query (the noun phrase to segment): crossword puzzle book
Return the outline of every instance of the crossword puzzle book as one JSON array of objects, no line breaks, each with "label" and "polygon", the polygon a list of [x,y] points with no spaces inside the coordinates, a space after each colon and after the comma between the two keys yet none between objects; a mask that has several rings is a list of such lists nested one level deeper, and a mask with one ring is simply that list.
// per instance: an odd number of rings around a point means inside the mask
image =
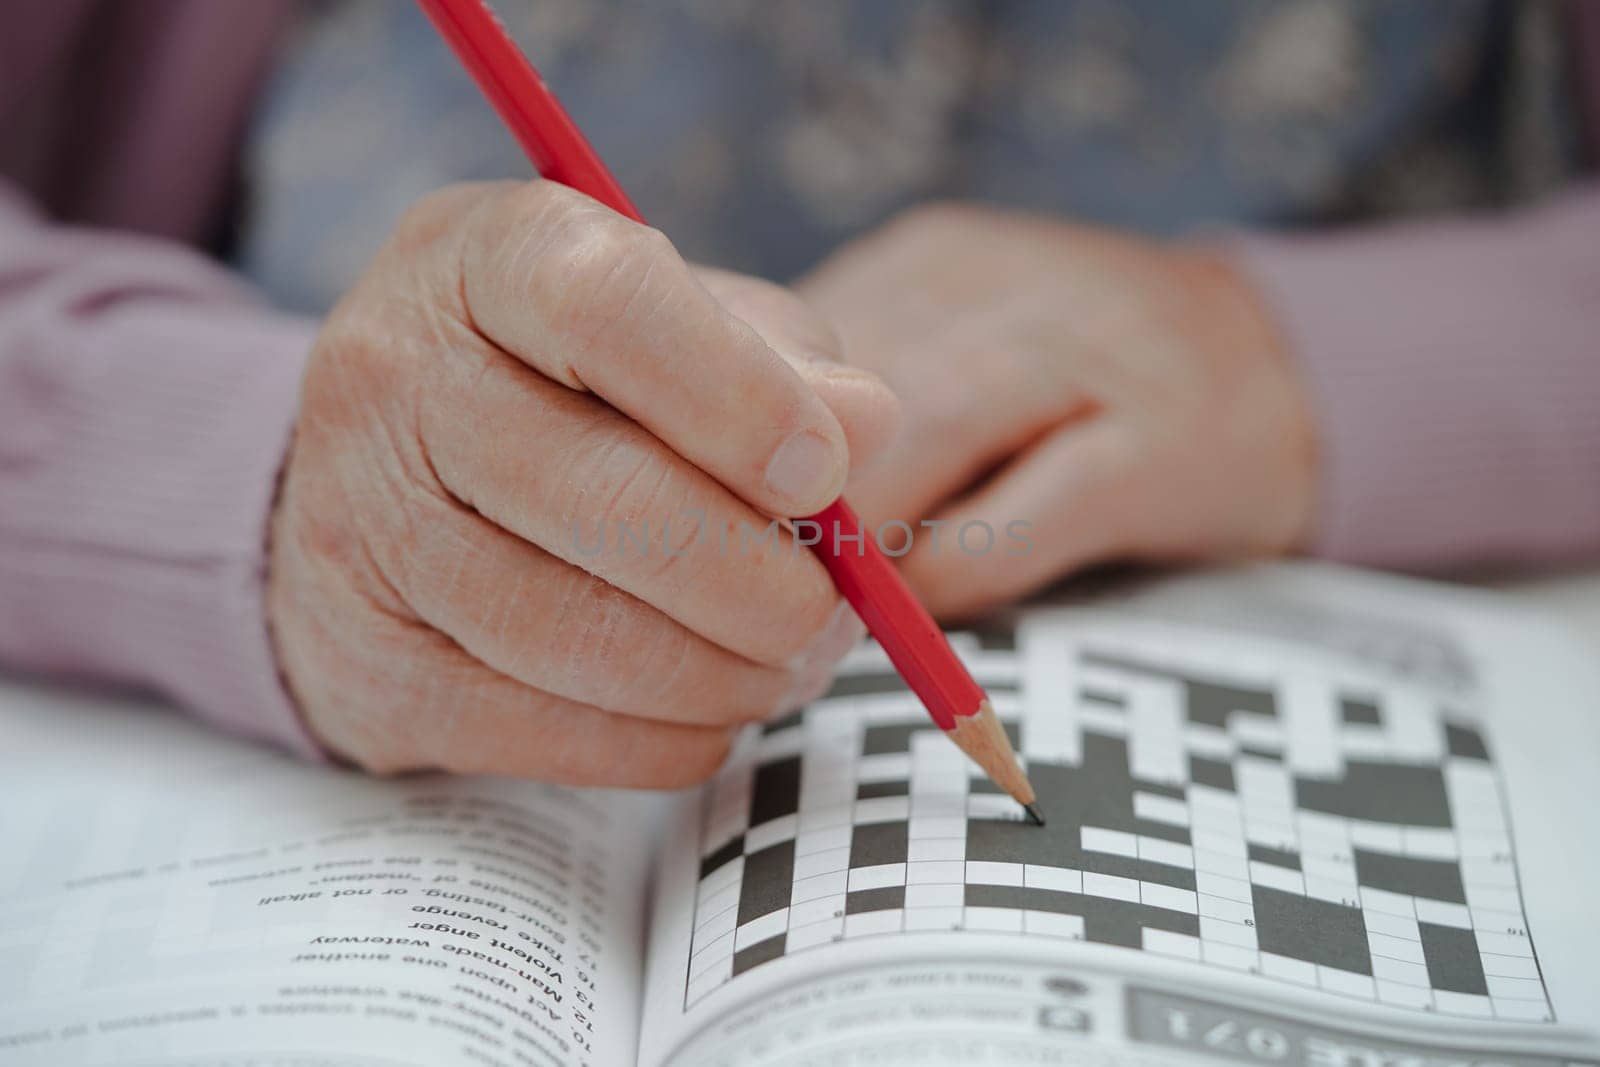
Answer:
[{"label": "crossword puzzle book", "polygon": [[827,697],[749,733],[711,784],[678,796],[581,792],[513,781],[432,777],[384,781],[302,764],[209,734],[167,712],[18,684],[0,685],[0,1064],[453,1065],[1084,1064],[1156,1067],[1225,1063],[1379,1067],[1600,1064],[1600,804],[1600,669],[1567,635],[1478,594],[1314,565],[1275,565],[1171,578],[1027,610],[951,639],[995,702],[1049,821],[1035,828],[937,731],[874,646],[853,651]]}]

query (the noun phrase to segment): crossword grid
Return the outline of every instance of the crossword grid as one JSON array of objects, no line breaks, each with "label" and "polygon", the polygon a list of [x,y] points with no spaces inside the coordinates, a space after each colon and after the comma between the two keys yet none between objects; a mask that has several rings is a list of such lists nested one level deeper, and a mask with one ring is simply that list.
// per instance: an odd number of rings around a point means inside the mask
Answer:
[{"label": "crossword grid", "polygon": [[1236,649],[1220,652],[1213,634],[1201,656],[1186,641],[1097,625],[1090,639],[1073,627],[1025,621],[1018,632],[952,638],[1017,743],[1050,824],[1034,829],[933,726],[874,647],[853,655],[832,691],[809,712],[767,726],[754,750],[712,786],[707,804],[686,1006],[737,975],[775,958],[844,939],[912,931],[978,930],[1093,941],[1174,957],[1400,1007],[1468,1017],[1551,1020],[1552,1014],[1527,931],[1498,780],[1481,735],[1459,712],[1442,713],[1426,688],[1349,684],[1320,670],[1290,669]]}]

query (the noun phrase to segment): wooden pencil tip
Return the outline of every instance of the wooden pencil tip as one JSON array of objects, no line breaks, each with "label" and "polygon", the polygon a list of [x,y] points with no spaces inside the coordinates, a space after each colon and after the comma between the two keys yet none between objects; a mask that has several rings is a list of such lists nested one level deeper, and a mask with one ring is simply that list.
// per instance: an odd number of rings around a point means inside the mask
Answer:
[{"label": "wooden pencil tip", "polygon": [[[974,715],[957,718],[956,725],[948,732],[951,739],[1008,795],[1020,805],[1031,807],[1035,805],[1035,793],[1019,763],[1015,752],[989,700],[983,699]],[[1042,816],[1035,811],[1030,816],[1042,826]]]},{"label": "wooden pencil tip", "polygon": [[1033,823],[1042,828],[1046,825],[1045,820],[1037,805],[1033,803],[1023,805],[1025,811]]}]

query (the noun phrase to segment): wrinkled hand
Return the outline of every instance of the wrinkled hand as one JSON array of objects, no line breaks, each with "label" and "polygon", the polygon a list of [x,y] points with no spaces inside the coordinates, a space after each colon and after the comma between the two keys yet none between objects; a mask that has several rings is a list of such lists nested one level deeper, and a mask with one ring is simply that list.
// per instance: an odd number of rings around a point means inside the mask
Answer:
[{"label": "wrinkled hand", "polygon": [[1299,386],[1253,293],[1221,258],[1200,250],[1164,245],[1034,217],[950,205],[919,209],[837,253],[797,288],[840,331],[848,361],[882,376],[902,402],[904,429],[880,458],[855,475],[846,494],[866,521],[903,555],[903,571],[931,609],[947,618],[969,615],[1026,593],[1086,564],[1116,558],[1171,560],[1281,553],[1298,545],[1309,522],[1316,459],[1312,423]]},{"label": "wrinkled hand", "polygon": [[[894,429],[894,399],[869,375],[836,366],[834,335],[782,289],[750,280],[690,270],[662,237],[556,185],[541,183],[451,187],[417,205],[321,330],[306,374],[297,429],[273,520],[267,605],[282,668],[313,733],[334,752],[376,772],[421,768],[517,774],[575,783],[669,787],[706,777],[723,758],[735,726],[807,699],[860,630],[818,562],[789,540],[724,549],[686,517],[699,512],[705,530],[765,527],[772,517],[814,513],[839,494],[853,458],[868,457]],[[650,547],[619,543],[621,524],[650,531]]]}]

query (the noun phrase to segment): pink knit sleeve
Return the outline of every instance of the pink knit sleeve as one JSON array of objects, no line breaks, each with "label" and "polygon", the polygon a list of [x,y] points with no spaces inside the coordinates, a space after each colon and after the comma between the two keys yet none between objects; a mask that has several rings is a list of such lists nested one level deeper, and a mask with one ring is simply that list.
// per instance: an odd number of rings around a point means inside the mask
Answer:
[{"label": "pink knit sleeve", "polygon": [[1600,187],[1590,186],[1520,215],[1359,231],[1347,235],[1244,239],[1234,249],[1239,263],[1265,294],[1297,361],[1319,420],[1324,475],[1314,552],[1352,562],[1426,568],[1490,561],[1548,561],[1600,553]]},{"label": "pink knit sleeve", "polygon": [[289,436],[314,324],[264,310],[241,284],[210,262],[165,241],[52,226],[35,217],[15,192],[0,183],[0,662],[10,668],[159,690],[222,728],[316,755],[277,675],[263,612],[264,533],[277,475]]}]

